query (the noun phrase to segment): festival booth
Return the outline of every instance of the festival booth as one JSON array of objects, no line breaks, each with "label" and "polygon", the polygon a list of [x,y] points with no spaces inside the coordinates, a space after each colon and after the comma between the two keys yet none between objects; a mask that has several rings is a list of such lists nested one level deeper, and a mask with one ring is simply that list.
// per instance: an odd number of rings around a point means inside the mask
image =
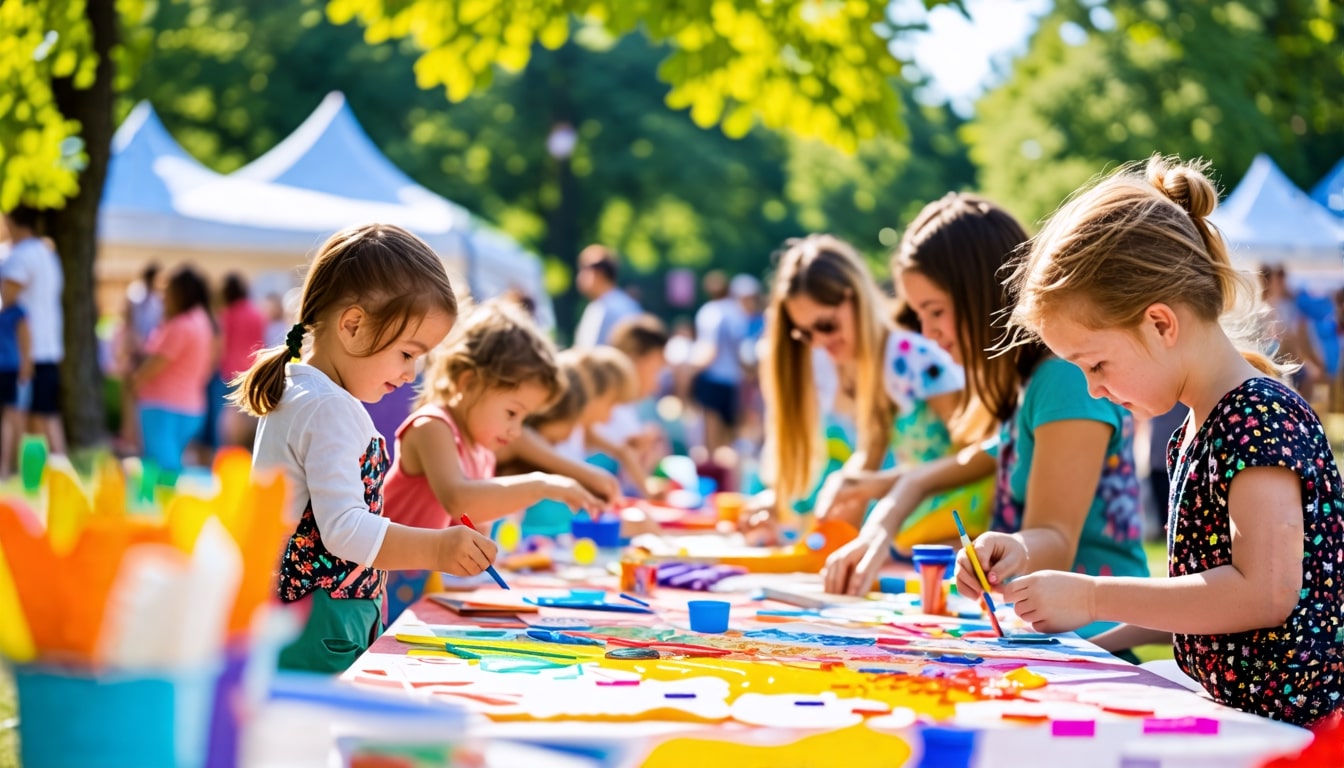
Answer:
[{"label": "festival booth", "polygon": [[414,211],[422,224],[407,227],[432,243],[435,236],[452,234],[460,251],[473,296],[492,297],[514,289],[536,302],[538,319],[545,328],[553,325],[554,319],[550,298],[544,289],[541,262],[511,238],[479,220],[464,208],[417,184],[383,154],[364,131],[341,92],[332,92],[290,136],[260,157],[232,174],[233,178],[335,195],[364,204],[398,206]]},{"label": "festival booth", "polygon": [[254,294],[281,293],[301,283],[304,264],[331,233],[353,224],[375,221],[401,225],[425,240],[442,258],[458,289],[486,297],[514,287],[537,300],[544,323],[552,314],[542,283],[540,262],[507,237],[478,223],[466,210],[415,184],[382,156],[359,127],[341,97],[333,112],[331,96],[291,137],[252,164],[231,175],[218,174],[196,161],[172,138],[148,103],[138,104],[116,133],[99,221],[99,304],[107,312],[119,305],[122,289],[152,260],[168,268],[190,262],[214,281],[235,270],[251,279]]},{"label": "festival booth", "polygon": [[1211,218],[1226,239],[1234,265],[1252,272],[1264,264],[1282,264],[1287,270],[1290,283],[1296,288],[1328,290],[1344,286],[1344,223],[1295,186],[1268,156],[1261,154],[1256,156],[1242,180],[1218,207]]},{"label": "festival booth", "polygon": [[1341,159],[1328,174],[1324,177],[1312,188],[1310,196],[1315,201],[1326,208],[1337,217],[1344,219],[1344,158]]}]

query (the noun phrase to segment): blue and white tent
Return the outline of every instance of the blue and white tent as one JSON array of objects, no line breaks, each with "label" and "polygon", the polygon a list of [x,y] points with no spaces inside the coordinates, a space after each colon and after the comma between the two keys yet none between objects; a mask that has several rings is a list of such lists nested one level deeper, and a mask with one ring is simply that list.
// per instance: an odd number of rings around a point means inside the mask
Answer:
[{"label": "blue and white tent", "polygon": [[1334,216],[1296,187],[1267,155],[1256,156],[1242,180],[1215,211],[1212,220],[1222,232],[1234,262],[1244,268],[1254,268],[1261,264],[1283,264],[1295,268],[1341,270],[1344,266],[1344,227]]},{"label": "blue and white tent", "polygon": [[508,236],[489,226],[463,208],[416,183],[384,155],[363,130],[341,92],[332,92],[291,135],[260,157],[232,174],[231,178],[334,195],[375,205],[398,205],[414,217],[403,225],[438,249],[434,237],[451,234],[457,237],[473,294],[484,299],[515,288],[537,303],[539,320],[546,326],[553,324],[553,309],[544,287],[541,261]]},{"label": "blue and white tent", "polygon": [[1341,158],[1331,171],[1314,186],[1311,191],[1311,198],[1323,206],[1336,216],[1344,218],[1344,158]]}]

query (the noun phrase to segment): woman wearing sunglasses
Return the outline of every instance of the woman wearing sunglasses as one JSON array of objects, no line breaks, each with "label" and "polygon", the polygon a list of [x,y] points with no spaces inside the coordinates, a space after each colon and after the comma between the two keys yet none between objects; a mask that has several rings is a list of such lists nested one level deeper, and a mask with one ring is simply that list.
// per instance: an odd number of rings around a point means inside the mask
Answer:
[{"label": "woman wearing sunglasses", "polygon": [[[844,504],[836,504],[835,492],[844,477],[852,489],[878,483],[871,496],[881,495],[883,474],[875,473],[890,450],[897,467],[912,466],[948,455],[953,445],[950,428],[963,404],[964,373],[947,352],[915,332],[893,328],[875,283],[851,245],[828,234],[789,240],[779,254],[767,313],[761,377],[768,408],[766,463],[773,472],[774,503],[778,509],[807,494],[824,453],[822,420],[833,412],[836,400],[852,400],[856,423],[854,451],[841,472],[833,473],[817,496],[814,511],[820,516],[837,515],[859,526],[868,505],[851,493]],[[824,351],[834,365],[841,392],[822,393],[813,363],[814,350]],[[920,532],[923,515],[916,514],[897,542],[901,546],[953,536],[955,529],[930,537]]]},{"label": "woman wearing sunglasses", "polygon": [[[1015,346],[1005,351],[1005,321],[1012,301],[1000,280],[1004,266],[1028,238],[1020,224],[1002,208],[975,196],[954,193],[927,205],[908,229],[891,263],[903,296],[919,317],[924,334],[966,368],[967,394],[999,422],[997,444],[919,466],[899,475],[874,509],[858,538],[831,554],[823,573],[828,592],[864,594],[887,557],[886,541],[928,494],[981,477],[996,477],[992,531],[978,538],[975,547],[982,563],[999,563],[1001,573],[988,574],[996,588],[1008,574],[1048,569],[1117,576],[1148,576],[1146,559],[1141,546],[1139,491],[1132,453],[1133,419],[1118,405],[1091,397],[1083,372],[1072,363],[1052,356],[1041,344]],[[960,571],[969,566],[964,553],[959,564],[959,588],[968,596],[978,597],[974,574],[963,577]],[[1089,636],[1106,627],[1092,625],[1079,632]],[[841,489],[841,499],[856,491]]]}]

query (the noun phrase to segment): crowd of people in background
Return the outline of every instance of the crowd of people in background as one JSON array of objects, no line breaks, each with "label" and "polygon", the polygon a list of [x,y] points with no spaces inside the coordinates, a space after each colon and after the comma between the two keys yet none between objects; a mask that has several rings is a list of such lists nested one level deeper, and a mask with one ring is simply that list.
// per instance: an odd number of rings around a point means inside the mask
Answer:
[{"label": "crowd of people in background", "polygon": [[[663,492],[654,470],[666,455],[685,454],[722,488],[762,491],[761,471],[779,482],[775,447],[764,456],[767,427],[760,368],[766,343],[767,303],[761,278],[774,277],[778,262],[759,275],[709,271],[700,278],[702,301],[692,316],[676,316],[670,323],[646,313],[625,282],[620,256],[610,247],[592,244],[578,255],[575,285],[586,302],[559,367],[574,394],[528,421],[538,433],[503,453],[504,469],[546,467],[588,478],[588,487],[605,487],[587,468],[594,462],[618,476],[622,492],[638,496]],[[229,402],[236,378],[247,370],[256,351],[284,344],[291,318],[282,295],[253,296],[243,274],[229,273],[215,286],[189,264],[166,272],[150,263],[126,289],[104,374],[119,384],[119,413],[114,414],[113,449],[122,456],[142,456],[170,477],[190,466],[207,466],[215,450],[224,446],[252,447],[257,421]],[[61,265],[50,241],[35,234],[35,212],[20,207],[5,217],[8,242],[0,268],[0,476],[15,472],[21,435],[42,434],[53,453],[65,452],[59,396],[62,350]],[[1292,383],[1320,412],[1344,410],[1340,333],[1344,326],[1344,289],[1328,299],[1290,286],[1284,267],[1268,265],[1259,272],[1272,348],[1282,358],[1301,361]],[[797,506],[805,510],[817,503],[823,479],[838,470],[858,450],[872,471],[899,463],[893,454],[871,455],[853,418],[857,380],[846,352],[836,358],[826,317],[819,317],[812,327],[800,331],[810,389],[795,393],[820,402],[822,421],[818,435],[833,455]],[[1135,454],[1146,476],[1144,530],[1149,537],[1161,536],[1169,485],[1164,467],[1166,439],[1185,415],[1180,406],[1169,413],[1140,421]],[[371,409],[376,424],[390,436],[412,406],[408,394]],[[874,293],[899,328],[920,328],[912,308],[889,295]],[[513,292],[508,298],[528,313],[535,308],[530,298]],[[754,506],[757,510],[775,501],[767,491]],[[548,445],[569,463],[539,453]],[[786,439],[794,430],[777,430],[773,440]],[[546,503],[533,519],[544,521]]]}]

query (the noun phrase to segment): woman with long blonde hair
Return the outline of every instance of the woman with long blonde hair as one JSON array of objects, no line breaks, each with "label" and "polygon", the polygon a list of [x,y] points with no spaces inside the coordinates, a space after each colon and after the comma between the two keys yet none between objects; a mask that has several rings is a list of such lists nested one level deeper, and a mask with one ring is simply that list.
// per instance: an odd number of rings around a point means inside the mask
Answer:
[{"label": "woman with long blonde hair", "polygon": [[835,504],[835,492],[847,477],[851,487],[871,482],[889,449],[900,468],[945,456],[953,446],[950,429],[961,403],[964,378],[961,369],[946,352],[914,332],[893,328],[877,286],[853,246],[831,235],[817,234],[787,242],[780,253],[766,312],[766,327],[761,378],[768,409],[767,475],[773,475],[776,510],[807,494],[823,457],[822,417],[834,404],[822,401],[813,366],[814,349],[822,349],[835,365],[842,383],[852,382],[857,444],[842,473],[834,473],[818,496],[814,510],[819,517],[838,516],[858,526],[867,506],[863,503]]}]

